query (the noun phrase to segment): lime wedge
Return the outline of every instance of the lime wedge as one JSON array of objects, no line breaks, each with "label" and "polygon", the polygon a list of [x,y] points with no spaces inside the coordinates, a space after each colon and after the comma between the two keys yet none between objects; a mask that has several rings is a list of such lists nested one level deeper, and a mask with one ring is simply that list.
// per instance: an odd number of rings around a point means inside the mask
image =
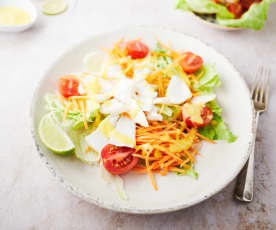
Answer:
[{"label": "lime wedge", "polygon": [[42,7],[42,12],[45,14],[50,15],[54,15],[62,13],[67,9],[67,5],[65,1],[63,0],[47,0]]},{"label": "lime wedge", "polygon": [[52,113],[47,113],[49,114],[44,115],[41,120],[39,124],[39,135],[41,140],[46,147],[53,152],[59,154],[63,154],[63,155],[71,153],[75,150],[75,147],[73,143],[69,137],[66,133],[57,123],[54,119]]}]

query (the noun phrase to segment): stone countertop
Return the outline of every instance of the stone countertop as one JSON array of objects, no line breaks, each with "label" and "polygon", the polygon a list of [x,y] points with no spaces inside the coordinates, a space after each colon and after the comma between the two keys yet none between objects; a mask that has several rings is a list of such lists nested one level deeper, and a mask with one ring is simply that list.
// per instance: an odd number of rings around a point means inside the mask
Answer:
[{"label": "stone countertop", "polygon": [[[80,1],[68,0],[70,6],[67,12],[58,16],[51,16],[40,15],[37,24],[31,29],[22,33],[14,34],[0,33],[0,76],[2,80],[0,102],[1,108],[0,131],[1,148],[0,161],[0,229],[23,229],[34,230],[67,229],[128,229],[132,230],[141,229],[157,230],[178,229],[210,229],[215,230],[230,229],[248,230],[261,229],[276,229],[276,166],[275,148],[276,122],[275,118],[276,104],[272,103],[276,100],[276,81],[274,75],[276,71],[276,4],[271,6],[268,20],[263,30],[257,32],[246,30],[231,32],[215,30],[196,20],[190,14],[174,10],[173,1],[165,0],[120,0],[116,1],[100,0]],[[71,194],[56,182],[38,156],[30,133],[28,116],[32,94],[35,86],[44,69],[62,52],[75,43],[90,35],[126,25],[154,25],[169,28],[197,37],[211,45],[230,59],[246,80],[248,84],[251,84],[258,65],[264,65],[272,69],[272,88],[270,98],[269,110],[261,117],[257,140],[257,146],[255,180],[255,197],[253,203],[245,204],[238,202],[233,199],[234,182],[212,198],[188,209],[167,214],[153,215],[135,215],[121,214],[100,208],[79,199]],[[37,7],[41,6],[42,1],[33,0]]]}]

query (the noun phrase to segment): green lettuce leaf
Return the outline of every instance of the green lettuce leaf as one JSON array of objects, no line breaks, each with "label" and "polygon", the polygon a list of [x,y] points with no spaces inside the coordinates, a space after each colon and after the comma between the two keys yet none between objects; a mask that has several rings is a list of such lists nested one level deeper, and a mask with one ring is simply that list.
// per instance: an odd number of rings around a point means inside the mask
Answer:
[{"label": "green lettuce leaf", "polygon": [[222,109],[218,104],[216,101],[217,100],[212,100],[214,101],[210,101],[207,105],[212,111],[213,113],[217,115],[221,115]]},{"label": "green lettuce leaf", "polygon": [[188,175],[194,178],[194,179],[198,179],[198,173],[195,171],[194,166],[192,162],[189,162],[188,165],[192,168],[188,169],[187,169],[183,167],[177,167],[183,170],[185,170],[185,173],[184,174],[182,173],[176,172],[177,175],[184,175]]},{"label": "green lettuce leaf", "polygon": [[228,11],[226,7],[220,4],[216,4],[214,1],[210,0],[178,0],[176,7],[177,9],[181,9],[185,11],[190,11],[198,13],[211,14],[216,14],[218,18],[227,19],[227,18],[230,19],[234,18],[234,15]]},{"label": "green lettuce leaf", "polygon": [[232,142],[234,142],[237,138],[229,129],[227,125],[224,121],[221,116],[221,112],[222,110],[218,105],[216,101],[215,100],[210,102],[207,105],[212,111],[214,115],[213,119],[210,124],[199,129],[200,134],[212,140],[225,140],[231,143]]},{"label": "green lettuce leaf", "polygon": [[[219,87],[221,84],[221,82],[218,75],[215,70],[214,65],[206,65],[200,70],[200,73],[196,73],[202,75],[199,80],[199,83],[195,83],[193,84],[193,88],[198,91],[201,91],[206,93],[210,93],[212,92],[214,88]],[[201,73],[202,72],[203,70],[203,73]]]},{"label": "green lettuce leaf", "polygon": [[255,3],[250,7],[248,11],[244,13],[240,19],[233,19],[229,20],[221,18],[217,18],[218,23],[221,25],[231,27],[239,27],[252,29],[257,30],[261,30],[264,25],[267,18],[267,14],[269,6],[269,4],[275,1],[276,0],[263,0],[263,1],[259,3]]}]

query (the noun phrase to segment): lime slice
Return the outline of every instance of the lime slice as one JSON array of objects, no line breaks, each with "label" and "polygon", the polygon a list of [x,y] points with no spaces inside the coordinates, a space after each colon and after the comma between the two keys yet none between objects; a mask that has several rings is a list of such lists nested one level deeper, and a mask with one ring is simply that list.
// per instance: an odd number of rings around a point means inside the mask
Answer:
[{"label": "lime slice", "polygon": [[63,0],[47,0],[42,7],[42,12],[45,14],[50,15],[54,15],[62,13],[67,9],[67,5],[65,1]]},{"label": "lime slice", "polygon": [[58,126],[58,125],[54,119],[52,113],[47,113],[49,114],[44,115],[39,124],[39,135],[41,140],[45,146],[53,152],[59,154],[67,154],[72,153],[75,149],[75,147],[73,143],[69,137],[62,128]]}]

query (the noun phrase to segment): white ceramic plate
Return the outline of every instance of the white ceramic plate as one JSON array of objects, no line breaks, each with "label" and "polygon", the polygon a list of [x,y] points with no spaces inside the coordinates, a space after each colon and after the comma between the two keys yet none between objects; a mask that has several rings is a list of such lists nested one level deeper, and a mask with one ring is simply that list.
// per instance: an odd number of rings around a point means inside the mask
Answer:
[{"label": "white ceramic plate", "polygon": [[[253,110],[248,89],[243,79],[230,62],[220,54],[197,39],[179,33],[157,28],[137,27],[133,28],[126,28],[92,37],[73,47],[56,60],[42,77],[34,95],[31,112],[33,135],[40,155],[51,171],[67,189],[79,197],[102,207],[122,212],[147,214],[167,212],[185,208],[205,200],[219,191],[234,179],[247,160],[252,138],[252,132]],[[82,65],[82,59],[87,53],[97,50],[101,47],[111,47],[113,43],[121,38],[134,39],[141,37],[148,45],[154,46],[156,36],[164,42],[170,41],[174,49],[184,49],[192,51],[203,57],[205,63],[215,63],[216,70],[222,79],[222,86],[217,90],[218,100],[223,109],[223,116],[233,131],[238,137],[237,141],[231,144],[221,141],[214,145],[205,142],[195,167],[199,174],[200,179],[196,180],[188,176],[178,176],[172,173],[164,177],[155,175],[159,190],[154,191],[147,175],[131,173],[123,176],[127,193],[129,197],[128,201],[121,200],[115,192],[102,181],[98,168],[84,164],[72,157],[60,157],[48,151],[41,143],[38,137],[37,128],[40,119],[45,112],[43,99],[45,94],[56,91],[58,77],[73,72],[81,71]]]}]

